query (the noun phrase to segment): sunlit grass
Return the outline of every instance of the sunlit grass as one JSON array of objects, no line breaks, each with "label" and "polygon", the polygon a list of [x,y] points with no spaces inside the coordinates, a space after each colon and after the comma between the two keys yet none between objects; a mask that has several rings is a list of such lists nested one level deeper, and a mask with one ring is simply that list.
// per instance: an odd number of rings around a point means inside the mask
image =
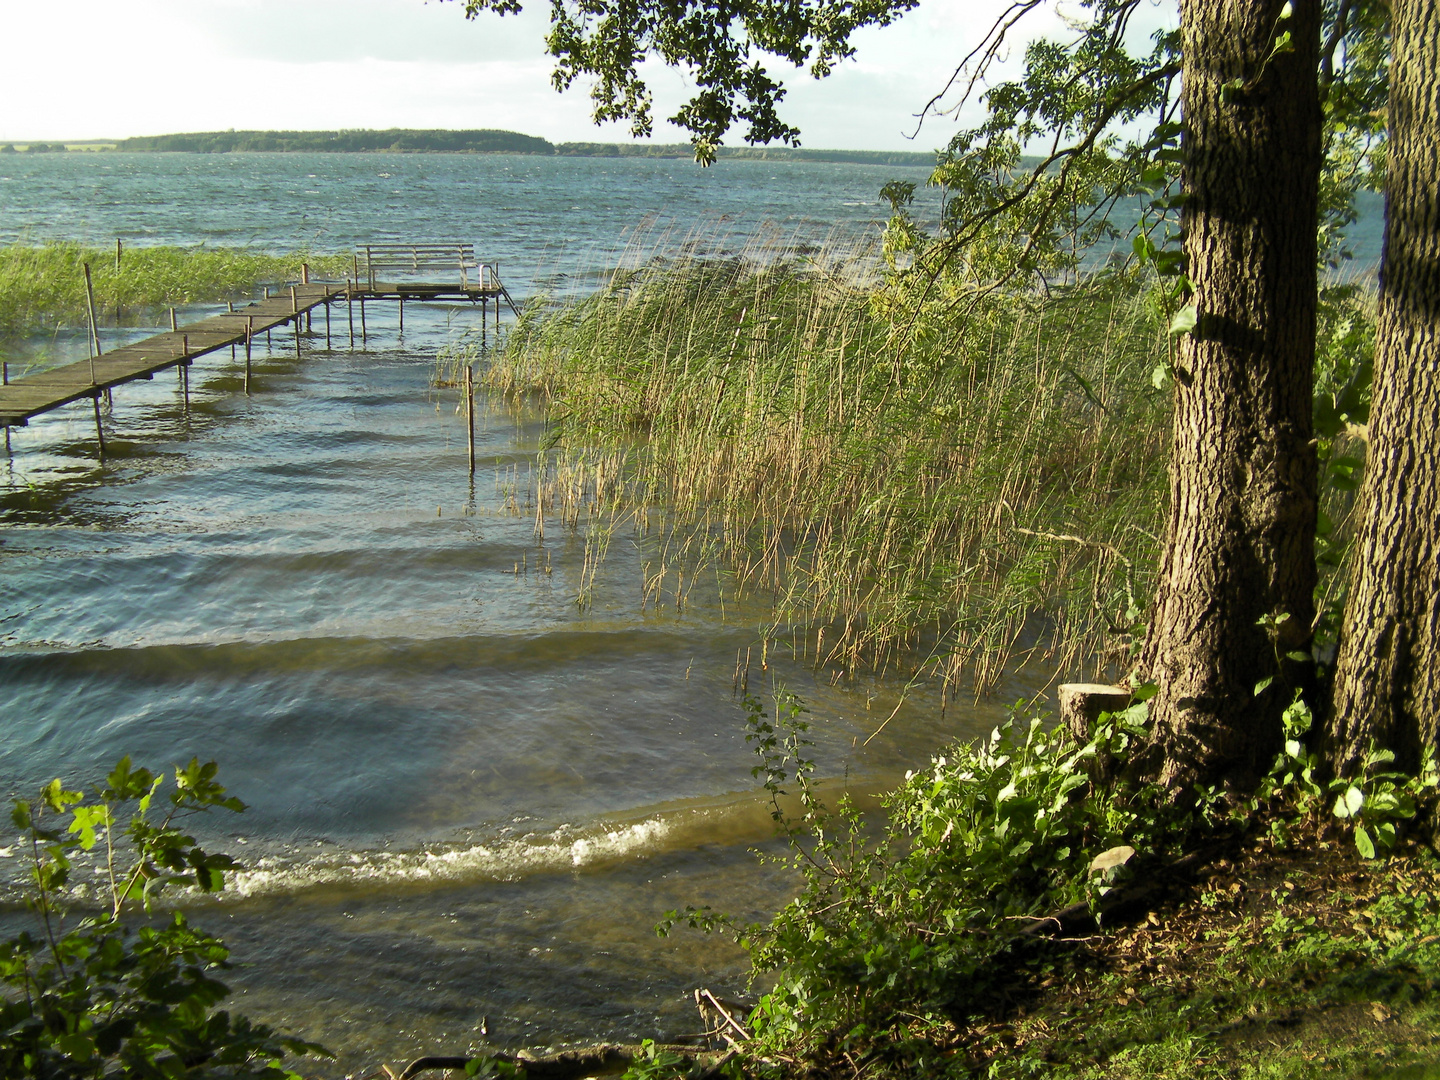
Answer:
[{"label": "sunlit grass", "polygon": [[[627,506],[661,534],[645,588],[657,603],[683,603],[686,571],[718,558],[748,590],[773,594],[776,624],[810,659],[851,669],[868,662],[938,672],[953,682],[965,668],[986,686],[1016,648],[1036,645],[1100,667],[1121,657],[1148,592],[1164,507],[1170,397],[1150,382],[1165,346],[1144,306],[1124,292],[1079,292],[1044,299],[1010,297],[961,311],[928,302],[915,317],[852,259],[791,259],[770,251],[755,259],[656,261],[637,271],[619,272],[598,295],[557,308],[531,310],[513,328],[483,374],[488,388],[545,403],[559,453],[547,491],[565,520],[580,525],[577,505]],[[607,475],[585,479],[586,463],[603,463]]]},{"label": "sunlit grass", "polygon": [[133,247],[124,249],[117,268],[114,250],[102,251],[67,242],[34,246],[21,244],[0,247],[0,336],[16,336],[87,324],[88,317],[83,265],[90,264],[98,319],[107,323],[143,317],[158,308],[249,296],[261,284],[300,280],[302,263],[308,263],[314,277],[343,274],[349,267],[348,256],[278,255],[242,248]]}]

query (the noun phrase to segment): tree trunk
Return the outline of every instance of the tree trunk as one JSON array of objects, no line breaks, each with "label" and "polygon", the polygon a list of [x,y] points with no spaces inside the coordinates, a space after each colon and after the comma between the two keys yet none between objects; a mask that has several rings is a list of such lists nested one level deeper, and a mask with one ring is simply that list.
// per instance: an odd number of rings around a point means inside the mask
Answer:
[{"label": "tree trunk", "polygon": [[[1175,429],[1171,463],[1171,505],[1165,551],[1139,672],[1160,688],[1150,703],[1162,781],[1182,796],[1194,783],[1249,782],[1281,744],[1279,715],[1306,668],[1280,657],[1308,645],[1312,625],[1317,477],[1311,423],[1321,118],[1317,79],[1320,11],[1319,0],[1294,0],[1292,15],[1283,17],[1284,0],[1182,0],[1184,151],[1186,262],[1197,308],[1197,326],[1180,340],[1175,376]],[[1272,639],[1260,619],[1281,619]],[[1276,51],[1277,40],[1288,31],[1290,49]],[[1256,685],[1271,676],[1275,684],[1257,696]]]},{"label": "tree trunk", "polygon": [[1440,717],[1440,471],[1440,215],[1440,4],[1435,0],[1396,0],[1392,10],[1393,29],[1389,95],[1386,215],[1369,445],[1360,501],[1361,523],[1355,542],[1356,563],[1342,629],[1329,734],[1330,758],[1340,774],[1352,774],[1372,739],[1397,753],[1397,765],[1414,772],[1427,750],[1436,748]]}]

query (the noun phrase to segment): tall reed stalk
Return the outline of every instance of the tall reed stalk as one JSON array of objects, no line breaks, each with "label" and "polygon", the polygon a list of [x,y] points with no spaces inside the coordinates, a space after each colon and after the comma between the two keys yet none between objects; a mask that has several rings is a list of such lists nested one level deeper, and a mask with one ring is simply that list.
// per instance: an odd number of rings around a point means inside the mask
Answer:
[{"label": "tall reed stalk", "polygon": [[829,256],[804,260],[764,251],[757,259],[659,259],[636,271],[620,272],[595,296],[557,308],[527,312],[491,358],[483,382],[506,396],[542,400],[572,475],[601,450],[624,454],[624,498],[632,508],[653,507],[664,535],[652,573],[661,581],[715,557],[733,569],[744,587],[773,594],[777,623],[805,629],[807,654],[846,670],[868,663],[939,673],[952,686],[967,669],[979,689],[993,684],[1016,649],[1033,648],[1101,668],[1121,662],[1145,601],[1163,512],[1170,397],[1150,382],[1165,343],[1142,303],[1124,289],[1076,291],[1051,297],[994,297],[961,310],[951,299],[902,297],[900,283],[865,276],[866,262]]},{"label": "tall reed stalk", "polygon": [[156,308],[247,296],[260,284],[299,280],[302,262],[309,263],[314,277],[343,274],[349,266],[345,256],[277,255],[237,248],[126,247],[117,268],[114,251],[93,250],[74,243],[62,242],[35,246],[19,244],[0,247],[0,336],[14,336],[86,324],[87,314],[82,264],[90,263],[99,317],[107,321],[147,316]]}]

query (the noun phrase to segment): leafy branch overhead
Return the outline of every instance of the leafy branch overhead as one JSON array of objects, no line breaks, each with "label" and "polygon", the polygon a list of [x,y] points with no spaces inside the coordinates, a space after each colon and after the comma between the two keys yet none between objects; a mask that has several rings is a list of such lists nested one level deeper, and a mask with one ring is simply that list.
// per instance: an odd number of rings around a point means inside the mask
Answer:
[{"label": "leafy branch overhead", "polygon": [[[817,79],[828,75],[836,63],[854,55],[849,37],[862,26],[887,25],[917,4],[919,0],[745,0],[718,6],[690,0],[554,0],[546,49],[558,61],[552,80],[559,91],[569,88],[579,76],[594,78],[591,94],[594,121],[627,121],[634,137],[648,137],[653,131],[652,94],[639,68],[651,56],[686,72],[698,90],[670,120],[691,133],[698,162],[712,165],[716,149],[731,127],[744,123],[746,142],[799,144],[799,130],[781,119],[778,109],[785,87],[768,73],[765,63],[775,60],[806,70]],[[467,19],[489,11],[503,16],[521,11],[521,0],[465,0]]]}]

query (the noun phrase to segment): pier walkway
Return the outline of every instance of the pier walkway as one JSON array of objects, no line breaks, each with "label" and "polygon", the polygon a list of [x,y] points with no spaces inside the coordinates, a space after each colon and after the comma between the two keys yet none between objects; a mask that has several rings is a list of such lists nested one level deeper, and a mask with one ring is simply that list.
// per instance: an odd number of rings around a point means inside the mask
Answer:
[{"label": "pier walkway", "polygon": [[302,284],[275,296],[109,351],[99,356],[28,375],[0,387],[0,426],[24,426],[32,417],[87,397],[94,400],[98,418],[99,400],[106,391],[135,380],[153,378],[155,373],[176,367],[186,368],[199,357],[229,346],[245,346],[248,365],[254,336],[294,322],[298,341],[300,320],[306,313],[347,292],[344,285]]},{"label": "pier walkway", "polygon": [[[256,336],[287,325],[294,326],[296,356],[300,355],[303,323],[315,309],[323,306],[326,349],[331,345],[331,303],[346,301],[350,346],[355,344],[355,309],[358,304],[362,341],[369,336],[365,318],[365,301],[398,300],[402,332],[405,301],[457,300],[480,304],[484,314],[493,301],[498,325],[502,300],[519,314],[493,266],[476,263],[470,245],[369,245],[356,256],[354,278],[341,283],[313,283],[306,279],[265,298],[184,326],[178,325],[171,310],[172,330],[80,361],[28,375],[0,384],[0,426],[8,428],[25,426],[32,417],[87,398],[93,402],[97,438],[102,456],[105,450],[100,401],[116,387],[178,367],[181,384],[188,401],[188,367],[198,358],[230,346],[236,356],[243,346],[245,362],[245,392],[249,393],[253,344]],[[460,272],[458,283],[406,280],[404,274],[443,266]],[[99,353],[98,338],[92,326],[92,352]],[[377,275],[388,271],[393,280],[383,283]]]}]

